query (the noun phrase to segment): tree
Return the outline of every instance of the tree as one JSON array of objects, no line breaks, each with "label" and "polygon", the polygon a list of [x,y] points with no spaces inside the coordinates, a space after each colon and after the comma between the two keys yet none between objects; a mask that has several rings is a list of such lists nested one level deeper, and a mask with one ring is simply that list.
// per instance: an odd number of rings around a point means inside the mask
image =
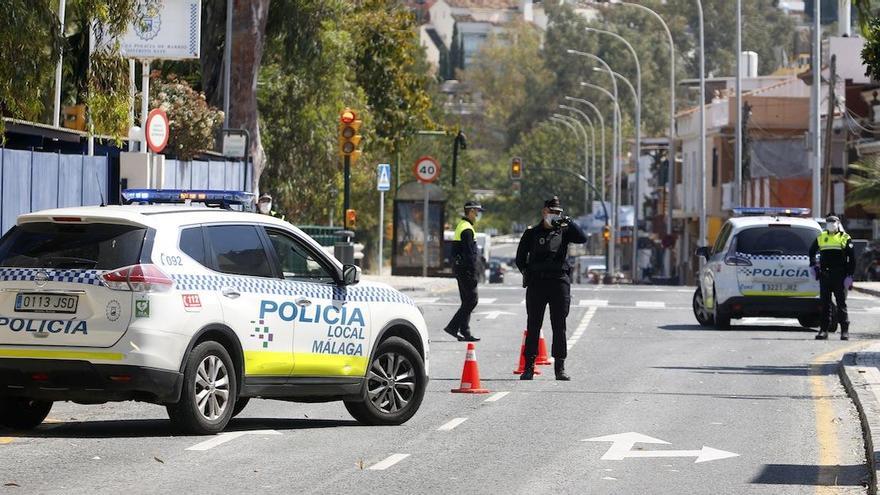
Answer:
[{"label": "tree", "polygon": [[851,206],[860,205],[866,209],[876,210],[880,209],[880,164],[876,161],[869,162],[858,162],[850,164],[848,167],[850,174],[848,182],[851,187],[847,194],[846,203]]},{"label": "tree", "polygon": [[157,76],[153,77],[150,86],[151,95],[150,108],[162,108],[168,114],[170,133],[167,151],[182,160],[190,160],[196,155],[214,147],[214,136],[223,121],[223,113],[207,104],[205,96],[192,89],[188,83],[179,79],[174,75],[170,75],[164,80]]}]

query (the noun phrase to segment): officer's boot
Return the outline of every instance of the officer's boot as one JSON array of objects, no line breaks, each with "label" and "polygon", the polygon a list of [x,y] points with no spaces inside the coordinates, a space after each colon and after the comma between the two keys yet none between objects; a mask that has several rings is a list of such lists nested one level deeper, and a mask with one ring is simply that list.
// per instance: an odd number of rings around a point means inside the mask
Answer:
[{"label": "officer's boot", "polygon": [[826,325],[823,325],[818,333],[815,337],[815,340],[827,340],[828,336],[828,331],[827,333]]},{"label": "officer's boot", "polygon": [[570,381],[571,377],[565,372],[564,365],[564,359],[556,359],[554,362],[555,378],[559,381]]},{"label": "officer's boot", "polygon": [[520,376],[520,380],[533,380],[534,374],[534,369],[536,357],[532,355],[532,357],[525,357],[525,363],[523,372]]},{"label": "officer's boot", "polygon": [[847,323],[840,323],[840,328],[841,332],[840,335],[840,339],[844,341],[849,340],[848,330],[849,326],[849,325],[848,321]]}]

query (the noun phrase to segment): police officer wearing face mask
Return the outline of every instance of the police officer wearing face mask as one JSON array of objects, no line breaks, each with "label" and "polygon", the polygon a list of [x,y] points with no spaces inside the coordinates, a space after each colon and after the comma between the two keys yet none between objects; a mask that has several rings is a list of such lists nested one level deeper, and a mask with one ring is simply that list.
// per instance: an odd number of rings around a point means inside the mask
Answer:
[{"label": "police officer wearing face mask", "polygon": [[475,231],[474,227],[483,209],[477,201],[467,201],[464,206],[464,215],[457,224],[452,245],[453,270],[457,280],[461,302],[460,307],[443,331],[462,341],[472,342],[481,340],[470,333],[469,323],[472,311],[476,308],[478,301],[477,285],[478,285],[480,261],[475,240]]},{"label": "police officer wearing face mask", "polygon": [[284,220],[285,216],[276,211],[272,210],[272,199],[271,195],[265,193],[260,196],[258,201],[257,206],[259,213],[266,215],[268,215]]},{"label": "police officer wearing face mask", "polygon": [[[820,282],[820,296],[823,314],[819,333],[815,337],[818,341],[827,339],[829,330],[834,331],[831,327],[833,320],[831,297],[833,293],[837,307],[837,318],[841,328],[841,340],[848,340],[849,322],[846,303],[846,291],[851,288],[855,266],[855,258],[852,240],[848,234],[843,231],[838,217],[831,215],[826,218],[826,227],[812,244],[809,251],[810,265]],[[817,252],[820,260],[816,262]]]},{"label": "police officer wearing face mask", "polygon": [[526,288],[527,324],[527,333],[525,347],[525,368],[520,380],[533,380],[534,366],[538,351],[538,342],[546,308],[549,304],[552,332],[552,355],[554,359],[556,380],[570,381],[570,376],[565,372],[564,363],[567,356],[566,321],[569,312],[570,300],[571,267],[567,260],[569,243],[581,244],[586,242],[587,237],[577,224],[564,214],[557,196],[545,201],[542,211],[542,221],[524,232],[517,249],[516,264],[523,275],[523,284]]}]

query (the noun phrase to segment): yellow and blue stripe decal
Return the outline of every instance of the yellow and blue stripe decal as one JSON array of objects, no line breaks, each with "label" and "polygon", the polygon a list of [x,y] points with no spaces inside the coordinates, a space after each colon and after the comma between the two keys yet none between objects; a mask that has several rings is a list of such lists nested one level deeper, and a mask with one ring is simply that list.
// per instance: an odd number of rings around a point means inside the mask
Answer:
[{"label": "yellow and blue stripe decal", "polygon": [[818,297],[820,292],[814,291],[768,291],[752,290],[742,291],[743,296],[762,296],[785,297]]},{"label": "yellow and blue stripe decal", "polygon": [[20,349],[0,349],[0,357],[25,358],[85,360],[90,361],[96,360],[115,361],[120,361],[124,359],[124,354],[112,352],[70,351],[60,350],[42,350]]},{"label": "yellow and blue stripe decal", "polygon": [[364,356],[334,355],[253,350],[244,350],[245,360],[245,375],[254,376],[365,376],[369,358]]}]

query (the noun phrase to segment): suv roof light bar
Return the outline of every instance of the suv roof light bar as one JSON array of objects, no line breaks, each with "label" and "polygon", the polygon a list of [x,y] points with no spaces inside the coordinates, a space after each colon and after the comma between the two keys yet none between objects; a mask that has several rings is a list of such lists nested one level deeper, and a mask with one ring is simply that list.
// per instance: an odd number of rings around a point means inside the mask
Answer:
[{"label": "suv roof light bar", "polygon": [[799,217],[806,218],[811,216],[811,208],[795,207],[740,207],[732,209],[734,216],[740,217],[747,216],[780,216]]},{"label": "suv roof light bar", "polygon": [[230,210],[232,206],[240,206],[243,211],[253,211],[255,204],[255,195],[251,192],[228,190],[191,190],[169,189],[127,189],[122,192],[124,204],[189,204],[195,202],[204,204],[209,207],[217,207]]}]

